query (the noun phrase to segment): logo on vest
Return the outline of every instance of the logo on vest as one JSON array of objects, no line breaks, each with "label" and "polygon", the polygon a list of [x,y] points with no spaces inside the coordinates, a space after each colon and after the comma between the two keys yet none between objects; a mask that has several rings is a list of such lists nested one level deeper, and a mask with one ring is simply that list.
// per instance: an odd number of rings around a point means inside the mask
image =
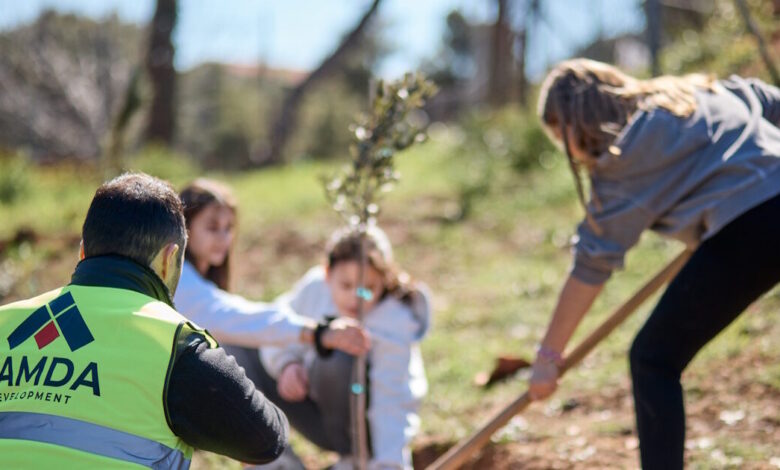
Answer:
[{"label": "logo on vest", "polygon": [[20,324],[7,338],[11,350],[19,346],[33,335],[39,350],[50,344],[61,335],[64,337],[72,353],[95,340],[94,339],[70,293],[66,293],[53,300],[48,304],[37,309]]},{"label": "logo on vest", "polygon": [[[16,327],[6,339],[12,351],[33,336],[39,350],[43,349],[62,335],[72,353],[93,342],[94,338],[70,293],[66,293],[37,309]],[[64,387],[74,391],[82,387],[89,389],[94,396],[100,396],[97,362],[89,362],[79,374],[73,361],[67,358],[41,356],[36,362],[27,356],[16,357],[10,355],[0,362],[0,386],[5,382],[9,387],[40,386],[58,388]],[[0,393],[0,402],[18,400],[36,400],[68,403],[72,396],[66,394],[28,389],[17,391]]]}]

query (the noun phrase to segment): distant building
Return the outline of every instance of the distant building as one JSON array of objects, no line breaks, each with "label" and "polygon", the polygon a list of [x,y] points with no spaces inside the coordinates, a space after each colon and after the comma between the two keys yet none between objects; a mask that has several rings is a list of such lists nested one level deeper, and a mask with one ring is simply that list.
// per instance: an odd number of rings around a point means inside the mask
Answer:
[{"label": "distant building", "polygon": [[650,52],[642,34],[626,34],[621,36],[605,39],[598,39],[576,53],[575,56],[588,58],[599,61],[613,64],[622,69],[628,71],[634,71],[647,69],[650,65]]},{"label": "distant building", "polygon": [[225,71],[232,76],[243,78],[268,78],[288,86],[292,86],[297,84],[307,77],[310,72],[306,70],[300,70],[280,68],[273,68],[263,65],[239,64],[223,64]]}]

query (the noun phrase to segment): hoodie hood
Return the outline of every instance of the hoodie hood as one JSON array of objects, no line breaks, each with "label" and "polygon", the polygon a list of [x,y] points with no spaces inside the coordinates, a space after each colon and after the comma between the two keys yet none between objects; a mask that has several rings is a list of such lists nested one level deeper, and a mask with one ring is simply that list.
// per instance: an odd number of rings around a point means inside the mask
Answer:
[{"label": "hoodie hood", "polygon": [[381,332],[389,336],[413,342],[419,342],[427,333],[430,328],[431,320],[430,293],[427,287],[421,283],[414,283],[414,290],[410,303],[404,302],[393,296],[387,296],[370,311],[365,313],[364,322],[369,331],[375,334]]},{"label": "hoodie hood", "polygon": [[417,322],[419,327],[417,339],[422,339],[429,331],[431,324],[432,309],[431,304],[431,293],[427,285],[419,282],[415,284],[415,292],[412,297],[411,310],[414,318]]}]

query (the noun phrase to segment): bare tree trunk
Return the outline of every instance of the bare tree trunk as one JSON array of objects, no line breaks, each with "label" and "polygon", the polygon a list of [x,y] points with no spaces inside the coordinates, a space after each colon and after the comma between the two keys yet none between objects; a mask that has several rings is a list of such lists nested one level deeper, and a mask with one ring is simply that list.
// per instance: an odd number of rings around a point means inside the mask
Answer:
[{"label": "bare tree trunk", "polygon": [[517,95],[519,103],[524,107],[527,105],[528,99],[528,82],[526,76],[526,62],[527,40],[528,36],[526,26],[517,34],[517,42],[519,49],[517,60]]},{"label": "bare tree trunk", "polygon": [[125,145],[125,137],[126,131],[131,119],[135,113],[141,106],[141,100],[139,88],[139,80],[141,73],[141,67],[139,64],[133,71],[127,86],[121,107],[113,122],[109,137],[109,141],[104,163],[104,173],[108,176],[112,177],[118,174],[122,169],[124,164],[123,160],[123,156]]},{"label": "bare tree trunk", "polygon": [[517,75],[516,79],[517,87],[517,97],[520,104],[524,107],[528,105],[528,94],[529,84],[526,75],[526,61],[528,49],[528,31],[537,23],[541,21],[541,0],[532,0],[523,13],[525,15],[522,22],[521,30],[516,33],[516,43],[518,47],[517,59]]},{"label": "bare tree trunk", "polygon": [[303,97],[312,85],[331,74],[340,67],[343,59],[359,42],[371,18],[375,15],[381,0],[373,0],[371,5],[364,14],[353,30],[346,36],[333,53],[329,56],[312,72],[300,83],[287,94],[275,119],[271,121],[270,143],[266,152],[255,163],[262,166],[280,164],[283,160],[283,153],[290,136],[296,125],[299,107]]},{"label": "bare tree trunk", "polygon": [[774,62],[768,52],[765,41],[751,15],[749,9],[744,0],[735,0],[736,5],[745,23],[747,29],[755,38],[757,42],[760,54],[767,68],[775,86],[780,86],[780,75]]},{"label": "bare tree trunk", "polygon": [[651,60],[651,69],[653,77],[661,74],[661,70],[659,58],[661,47],[661,32],[662,28],[661,11],[661,6],[659,0],[645,0],[645,11],[647,27],[646,33],[647,35],[647,44],[650,52]]},{"label": "bare tree trunk", "polygon": [[493,46],[491,49],[491,68],[489,80],[490,93],[489,97],[492,105],[500,105],[507,102],[512,60],[512,32],[507,23],[508,11],[508,5],[507,0],[496,0],[498,8],[498,15],[493,30]]},{"label": "bare tree trunk", "polygon": [[149,48],[146,59],[146,67],[152,82],[153,90],[153,99],[145,135],[146,141],[155,141],[170,145],[173,141],[175,125],[175,113],[174,106],[176,75],[173,63],[175,51],[171,40],[171,36],[177,20],[177,5],[176,0],[157,0],[156,9],[151,25]]}]

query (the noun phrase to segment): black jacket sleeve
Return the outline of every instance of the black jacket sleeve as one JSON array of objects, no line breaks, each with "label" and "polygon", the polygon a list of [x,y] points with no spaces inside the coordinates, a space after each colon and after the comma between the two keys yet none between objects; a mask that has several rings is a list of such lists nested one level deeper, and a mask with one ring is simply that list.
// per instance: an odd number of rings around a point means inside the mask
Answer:
[{"label": "black jacket sleeve", "polygon": [[278,457],[287,445],[289,428],[286,416],[258,390],[232,356],[227,355],[223,348],[211,348],[206,340],[200,335],[190,335],[185,346],[178,351],[169,375],[166,398],[170,429],[185,442],[195,448],[222,454],[246,463],[257,464],[270,462]]}]

